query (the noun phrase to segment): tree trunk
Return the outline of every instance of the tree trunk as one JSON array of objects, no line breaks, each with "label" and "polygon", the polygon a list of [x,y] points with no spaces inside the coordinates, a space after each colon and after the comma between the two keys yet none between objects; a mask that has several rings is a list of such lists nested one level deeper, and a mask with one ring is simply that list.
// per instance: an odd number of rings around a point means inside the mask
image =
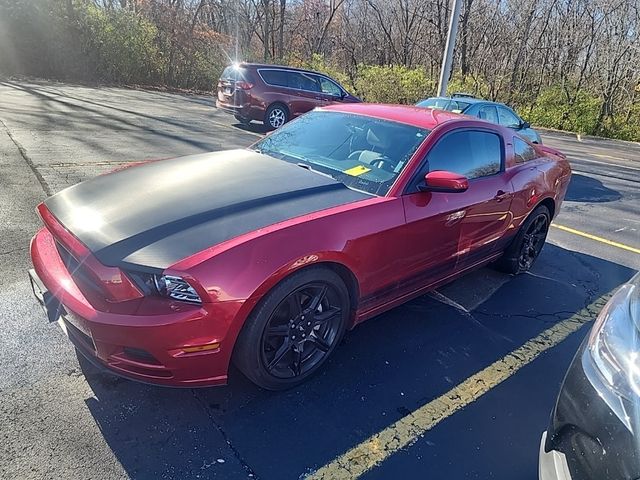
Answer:
[{"label": "tree trunk", "polygon": [[461,36],[460,51],[460,64],[462,79],[464,81],[469,72],[468,48],[469,26],[469,18],[473,1],[474,0],[464,0],[463,5],[463,12],[460,21],[460,32]]}]

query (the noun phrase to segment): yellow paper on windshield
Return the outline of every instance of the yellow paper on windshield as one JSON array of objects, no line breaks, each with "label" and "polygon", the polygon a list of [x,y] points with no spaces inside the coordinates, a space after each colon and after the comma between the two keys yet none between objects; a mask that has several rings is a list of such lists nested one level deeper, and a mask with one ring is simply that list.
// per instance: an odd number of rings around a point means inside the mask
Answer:
[{"label": "yellow paper on windshield", "polygon": [[371,171],[371,169],[363,166],[364,165],[359,165],[357,166],[344,171],[344,173],[345,173],[352,176],[359,176],[370,171]]}]

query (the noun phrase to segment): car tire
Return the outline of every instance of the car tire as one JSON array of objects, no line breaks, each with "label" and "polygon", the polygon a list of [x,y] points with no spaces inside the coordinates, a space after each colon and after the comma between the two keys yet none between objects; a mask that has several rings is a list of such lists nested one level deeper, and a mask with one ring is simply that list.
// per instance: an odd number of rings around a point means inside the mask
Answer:
[{"label": "car tire", "polygon": [[264,123],[267,126],[271,129],[275,129],[279,128],[289,121],[289,113],[288,108],[284,105],[280,103],[275,103],[270,105],[265,114]]},{"label": "car tire", "polygon": [[327,268],[312,267],[293,274],[281,282],[265,295],[248,318],[238,338],[233,356],[233,362],[246,377],[258,386],[268,390],[283,390],[297,386],[319,370],[336,348],[345,332],[350,310],[349,292],[339,275]]},{"label": "car tire", "polygon": [[234,118],[240,123],[245,126],[249,125],[251,123],[251,119],[246,118],[239,115],[234,115]]},{"label": "car tire", "polygon": [[543,205],[536,207],[523,223],[511,244],[505,251],[502,257],[497,260],[494,265],[498,270],[515,275],[528,271],[538,257],[544,245],[551,220],[551,216],[548,208]]}]

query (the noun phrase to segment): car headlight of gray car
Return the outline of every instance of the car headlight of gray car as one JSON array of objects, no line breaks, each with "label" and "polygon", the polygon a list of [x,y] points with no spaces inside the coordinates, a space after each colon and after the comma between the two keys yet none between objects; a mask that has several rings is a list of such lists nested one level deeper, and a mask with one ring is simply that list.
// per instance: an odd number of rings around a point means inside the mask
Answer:
[{"label": "car headlight of gray car", "polygon": [[600,395],[630,431],[638,430],[640,425],[631,425],[631,418],[638,418],[630,412],[640,409],[640,273],[628,283],[623,285],[614,295],[600,313],[593,327],[588,340],[588,345],[582,359],[585,372]]}]

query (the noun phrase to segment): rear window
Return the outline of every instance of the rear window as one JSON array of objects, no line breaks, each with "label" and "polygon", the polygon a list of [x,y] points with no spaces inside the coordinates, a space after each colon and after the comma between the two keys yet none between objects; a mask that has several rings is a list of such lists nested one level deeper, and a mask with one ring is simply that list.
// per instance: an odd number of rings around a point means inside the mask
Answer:
[{"label": "rear window", "polygon": [[422,107],[427,107],[444,110],[450,111],[454,113],[461,113],[469,107],[470,103],[465,102],[457,100],[453,100],[446,98],[430,98],[417,103],[417,106]]},{"label": "rear window", "polygon": [[231,65],[225,68],[221,76],[221,79],[226,80],[230,80],[234,81],[241,80],[246,80],[246,70],[240,67]]}]

